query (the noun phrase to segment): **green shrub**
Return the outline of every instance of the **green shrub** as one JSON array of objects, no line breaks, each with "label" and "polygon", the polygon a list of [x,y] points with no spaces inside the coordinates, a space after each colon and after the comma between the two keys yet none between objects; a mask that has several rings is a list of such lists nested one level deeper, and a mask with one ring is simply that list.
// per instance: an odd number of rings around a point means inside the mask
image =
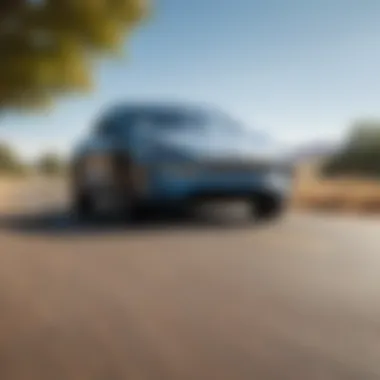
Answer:
[{"label": "green shrub", "polygon": [[380,178],[380,121],[365,121],[355,124],[349,137],[345,145],[342,150],[330,158],[325,164],[322,169],[323,173],[328,176],[347,175],[362,177]]}]

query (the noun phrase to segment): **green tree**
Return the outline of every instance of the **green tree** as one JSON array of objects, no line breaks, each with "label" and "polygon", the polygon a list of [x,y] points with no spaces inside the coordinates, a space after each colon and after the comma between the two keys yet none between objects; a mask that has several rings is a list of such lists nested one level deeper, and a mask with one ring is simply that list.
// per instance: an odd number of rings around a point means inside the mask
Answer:
[{"label": "green tree", "polygon": [[10,146],[5,143],[0,143],[0,175],[18,174],[22,174],[26,171],[26,167],[14,150]]},{"label": "green tree", "polygon": [[45,175],[55,175],[62,174],[64,171],[66,166],[64,160],[58,155],[54,153],[47,153],[43,155],[42,155],[37,162],[37,171]]},{"label": "green tree", "polygon": [[48,105],[59,95],[63,95],[69,92],[83,91],[91,88],[91,64],[100,54],[117,52],[127,36],[147,13],[147,0],[0,0],[0,110]]},{"label": "green tree", "polygon": [[380,148],[380,120],[361,120],[363,121],[356,122],[351,129],[351,133],[348,140],[347,146],[346,150],[354,150]]},{"label": "green tree", "polygon": [[380,177],[380,120],[362,120],[353,125],[351,132],[343,149],[331,158],[324,167],[324,172],[329,175],[341,175],[339,174],[361,176]]}]

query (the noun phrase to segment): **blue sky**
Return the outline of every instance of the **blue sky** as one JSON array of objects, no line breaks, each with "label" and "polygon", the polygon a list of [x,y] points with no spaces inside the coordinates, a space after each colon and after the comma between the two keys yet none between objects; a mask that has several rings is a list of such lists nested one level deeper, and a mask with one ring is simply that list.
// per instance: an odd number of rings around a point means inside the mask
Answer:
[{"label": "blue sky", "polygon": [[116,102],[137,99],[179,99],[209,102],[221,106],[253,127],[258,127],[287,141],[296,142],[311,139],[337,139],[343,134],[351,121],[359,117],[380,117],[380,1],[375,0],[152,0],[154,8],[153,17],[132,35],[126,43],[126,52],[123,58],[104,61],[98,64],[95,73],[96,86],[93,93],[60,101],[51,113],[32,116],[8,116],[0,122],[0,138],[12,142],[26,157],[33,156],[42,150],[54,149],[64,153],[87,130],[100,110]]}]

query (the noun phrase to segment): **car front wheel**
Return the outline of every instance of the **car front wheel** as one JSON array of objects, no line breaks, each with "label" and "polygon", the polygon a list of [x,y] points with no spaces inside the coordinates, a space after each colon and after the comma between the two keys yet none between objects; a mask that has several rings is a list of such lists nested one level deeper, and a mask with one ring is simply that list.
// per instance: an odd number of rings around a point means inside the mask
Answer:
[{"label": "car front wheel", "polygon": [[282,217],[286,210],[287,206],[287,201],[279,197],[266,195],[262,195],[255,198],[252,205],[252,212],[255,218],[259,221],[273,221],[278,219]]}]

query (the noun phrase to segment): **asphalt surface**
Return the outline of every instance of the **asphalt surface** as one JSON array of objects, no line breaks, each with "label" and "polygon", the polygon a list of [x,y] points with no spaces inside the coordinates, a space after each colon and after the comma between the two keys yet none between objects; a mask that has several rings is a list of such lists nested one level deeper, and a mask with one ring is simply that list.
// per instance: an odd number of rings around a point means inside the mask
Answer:
[{"label": "asphalt surface", "polygon": [[222,221],[215,217],[190,220],[161,217],[141,224],[127,225],[123,223],[79,224],[66,213],[60,192],[41,184],[18,194],[19,210],[0,216],[0,380],[48,380],[73,379],[115,380],[124,379],[283,379],[380,379],[380,241],[378,220],[289,213],[281,222],[271,225],[257,225],[243,221]]}]

